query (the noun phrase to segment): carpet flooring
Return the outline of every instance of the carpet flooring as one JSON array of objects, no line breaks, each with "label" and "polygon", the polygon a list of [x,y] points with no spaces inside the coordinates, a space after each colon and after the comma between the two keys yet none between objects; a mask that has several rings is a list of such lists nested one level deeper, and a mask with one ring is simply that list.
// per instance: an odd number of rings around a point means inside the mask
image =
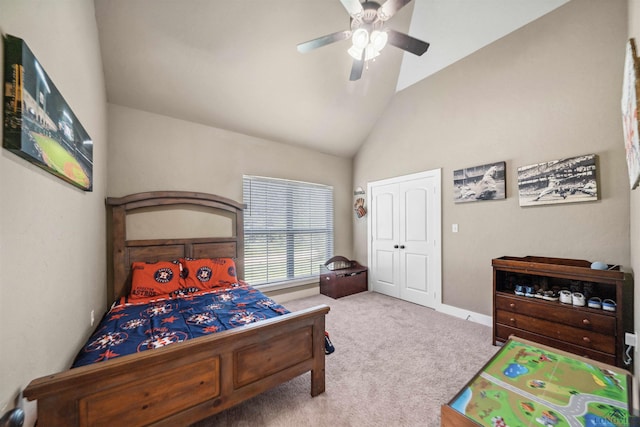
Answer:
[{"label": "carpet flooring", "polygon": [[314,398],[310,397],[310,377],[307,373],[243,403],[193,425],[193,427],[292,426],[418,426],[435,427],[440,425],[440,406],[448,402],[497,351],[498,347],[493,346],[491,328],[444,314],[428,308],[373,292],[364,292],[335,300],[322,295],[286,302],[284,306],[293,311],[325,303],[332,308],[326,319],[326,328],[336,349],[326,360],[326,392]]}]

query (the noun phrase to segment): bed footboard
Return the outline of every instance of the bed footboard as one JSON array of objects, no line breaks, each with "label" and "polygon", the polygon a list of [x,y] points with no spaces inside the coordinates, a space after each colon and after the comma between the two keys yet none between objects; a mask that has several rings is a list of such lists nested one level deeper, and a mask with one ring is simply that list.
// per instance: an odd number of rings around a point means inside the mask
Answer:
[{"label": "bed footboard", "polygon": [[38,401],[38,424],[42,426],[102,426],[125,425],[129,426],[160,425],[172,426],[192,423],[224,410],[304,373],[311,370],[311,395],[315,396],[325,391],[325,361],[324,344],[325,316],[329,311],[329,306],[322,305],[260,322],[153,350],[78,368],[33,380],[24,391],[26,399]]}]

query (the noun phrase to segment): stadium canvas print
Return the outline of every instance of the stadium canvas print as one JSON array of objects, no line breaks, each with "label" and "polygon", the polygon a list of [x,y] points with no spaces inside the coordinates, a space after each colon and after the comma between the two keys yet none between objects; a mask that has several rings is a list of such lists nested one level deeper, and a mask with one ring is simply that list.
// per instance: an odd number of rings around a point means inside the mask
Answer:
[{"label": "stadium canvas print", "polygon": [[4,126],[3,147],[85,191],[92,191],[93,142],[30,49],[22,39],[7,35],[4,39]]},{"label": "stadium canvas print", "polygon": [[520,206],[531,206],[564,203],[594,201],[598,199],[598,190],[596,176],[596,158],[595,154],[591,154],[530,165],[518,168],[518,185]]},{"label": "stadium canvas print", "polygon": [[454,171],[454,203],[460,203],[473,202],[487,200],[506,199],[505,168],[505,161],[494,163],[471,167]]},{"label": "stadium canvas print", "polygon": [[637,56],[635,43],[635,39],[630,39],[627,44],[625,62],[621,104],[626,157],[627,161],[630,184],[632,190],[636,188],[640,181],[640,143],[638,111],[640,104],[640,64]]}]

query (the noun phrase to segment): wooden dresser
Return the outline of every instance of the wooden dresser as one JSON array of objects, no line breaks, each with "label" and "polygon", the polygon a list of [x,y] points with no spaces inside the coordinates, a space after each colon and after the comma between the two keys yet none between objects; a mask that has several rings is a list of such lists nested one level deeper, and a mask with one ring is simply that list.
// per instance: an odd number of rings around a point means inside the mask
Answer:
[{"label": "wooden dresser", "polygon": [[[503,257],[492,260],[494,293],[493,328],[494,345],[505,342],[512,335],[564,350],[582,356],[627,369],[632,369],[632,364],[624,364],[624,334],[633,331],[633,284],[630,276],[620,271],[617,266],[609,266],[608,270],[591,270],[589,261],[556,258],[530,257]],[[517,285],[529,286],[533,289],[564,290],[578,291],[587,298],[596,297],[616,301],[615,311],[607,311],[600,308],[589,308],[588,304],[581,306],[516,294]]]},{"label": "wooden dresser", "polygon": [[321,266],[320,277],[320,292],[335,299],[360,292],[368,290],[367,268],[354,261],[349,260],[345,257],[337,256],[328,260],[325,264]]}]

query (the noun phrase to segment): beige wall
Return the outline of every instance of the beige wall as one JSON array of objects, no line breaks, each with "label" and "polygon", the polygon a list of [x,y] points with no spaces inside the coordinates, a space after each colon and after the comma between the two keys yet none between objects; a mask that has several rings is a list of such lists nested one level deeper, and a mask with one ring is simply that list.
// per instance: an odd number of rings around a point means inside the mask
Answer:
[{"label": "beige wall", "polygon": [[[31,0],[0,0],[0,31],[25,40],[70,106],[94,142],[94,192],[84,192],[32,165],[7,150],[0,150],[0,371],[0,414],[13,407],[16,394],[34,378],[68,368],[75,354],[90,332],[90,311],[94,310],[99,317],[106,308],[105,275],[105,218],[104,199],[106,192],[106,100],[93,2],[89,0],[69,0],[52,2]],[[28,405],[29,416],[26,425],[32,425],[34,405]]]},{"label": "beige wall", "polygon": [[[630,202],[630,248],[631,266],[634,272],[640,271],[640,188],[631,191]],[[628,36],[635,39],[637,49],[640,45],[640,0],[628,0],[628,14],[629,18],[628,25]],[[640,291],[636,291],[634,295],[635,331],[640,331]],[[636,360],[640,354],[636,346],[634,372],[636,376],[640,375],[640,363]],[[639,280],[636,274],[636,281]]]},{"label": "beige wall", "polygon": [[[620,115],[620,100],[626,31],[626,1],[575,0],[434,75],[398,93],[354,160],[354,186],[366,186],[367,182],[442,167],[443,281],[443,303],[486,315],[491,315],[492,299],[491,258],[507,255],[516,256],[535,255],[600,260],[630,268],[629,241],[629,196]],[[519,166],[592,153],[598,156],[599,189],[601,196],[597,202],[521,208],[518,202],[516,173]],[[507,200],[457,205],[453,203],[453,170],[498,161],[507,161]],[[367,231],[365,222],[354,225],[354,249],[356,258],[366,259]],[[459,233],[450,232],[453,223],[459,224]]]},{"label": "beige wall", "polygon": [[111,104],[109,108],[109,134],[108,191],[110,196],[119,196],[142,191],[173,190],[183,190],[213,193],[242,202],[242,174],[265,176],[326,184],[334,187],[335,229],[335,253],[350,257],[352,253],[352,215],[350,189],[352,169],[352,160],[324,154],[279,143]]}]

